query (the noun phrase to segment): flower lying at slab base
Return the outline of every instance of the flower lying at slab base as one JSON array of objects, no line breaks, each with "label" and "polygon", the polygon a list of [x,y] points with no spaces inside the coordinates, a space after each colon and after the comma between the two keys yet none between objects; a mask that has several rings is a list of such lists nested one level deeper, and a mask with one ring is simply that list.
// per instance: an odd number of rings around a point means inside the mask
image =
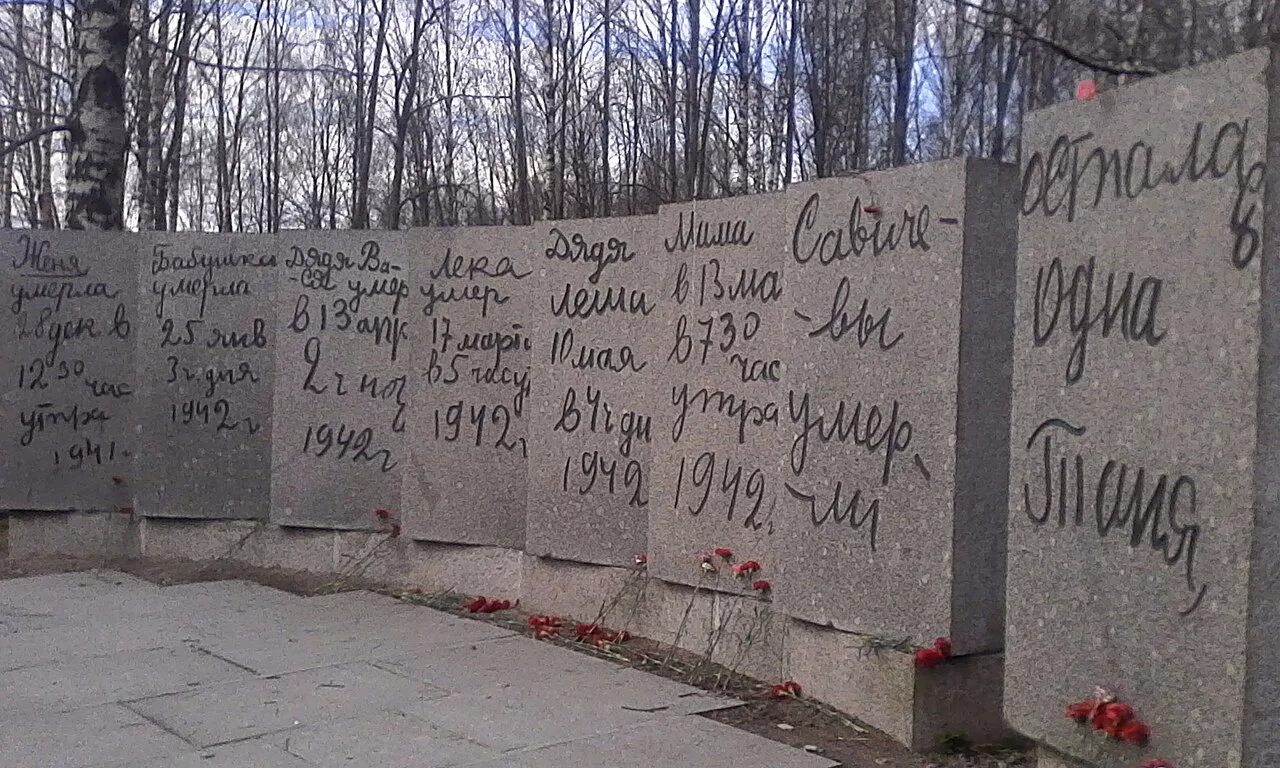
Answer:
[{"label": "flower lying at slab base", "polygon": [[478,596],[467,602],[465,606],[467,611],[473,613],[492,613],[511,608],[513,603],[509,600]]},{"label": "flower lying at slab base", "polygon": [[914,665],[916,669],[926,669],[938,666],[952,657],[952,644],[949,638],[939,636],[934,642],[932,647],[917,650],[914,654]]},{"label": "flower lying at slab base", "polygon": [[375,509],[372,513],[375,518],[382,520],[388,520],[391,516],[391,512],[386,509]]},{"label": "flower lying at slab base", "polygon": [[721,547],[713,550],[713,552],[715,555],[725,559],[733,558],[733,550],[726,548]]},{"label": "flower lying at slab base", "polygon": [[535,639],[544,640],[550,639],[558,636],[563,621],[559,617],[548,615],[535,615],[528,618],[527,622],[532,631]]},{"label": "flower lying at slab base", "polygon": [[736,564],[732,568],[733,574],[738,577],[743,577],[760,571],[762,567],[758,561],[752,560],[749,560]]},{"label": "flower lying at slab base", "polygon": [[761,592],[767,592],[771,590],[771,583],[767,580],[762,579],[760,580],[756,580],[752,585],[752,589]]},{"label": "flower lying at slab base", "polygon": [[[1097,731],[1113,739],[1140,746],[1148,743],[1151,733],[1149,725],[1137,717],[1135,710],[1131,705],[1120,701],[1112,694],[1104,689],[1097,688],[1093,699],[1076,702],[1068,706],[1065,712],[1065,716],[1080,725],[1090,724]],[[1158,764],[1154,766],[1148,766],[1144,764],[1144,768],[1161,768]]]},{"label": "flower lying at slab base", "polygon": [[603,650],[613,643],[622,643],[631,638],[627,631],[607,629],[596,624],[578,624],[575,629],[575,636],[578,641],[590,643]]},{"label": "flower lying at slab base", "polygon": [[769,697],[773,699],[779,700],[797,697],[801,696],[802,690],[800,684],[794,681],[786,681],[770,686],[768,693]]}]

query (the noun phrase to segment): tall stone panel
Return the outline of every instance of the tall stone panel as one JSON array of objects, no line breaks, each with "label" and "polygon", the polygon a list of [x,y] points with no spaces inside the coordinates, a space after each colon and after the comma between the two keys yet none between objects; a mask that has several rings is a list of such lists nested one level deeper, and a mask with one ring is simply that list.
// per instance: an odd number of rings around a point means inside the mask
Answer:
[{"label": "tall stone panel", "polygon": [[895,643],[925,644],[949,636],[958,655],[1001,647],[1005,505],[1016,176],[1012,166],[960,159],[792,186],[786,220],[787,350],[791,358],[782,415],[788,437],[782,456],[784,487],[775,516],[783,527],[774,590],[780,608],[795,617]]},{"label": "tall stone panel", "polygon": [[[1274,510],[1280,495],[1280,387],[1276,333],[1280,295],[1274,260],[1277,208],[1274,182],[1265,184],[1269,136],[1274,156],[1277,94],[1273,52],[1257,51],[1101,93],[1091,101],[1060,105],[1031,114],[1024,129],[1011,439],[1006,716],[1017,729],[1073,759],[1108,768],[1129,768],[1149,758],[1166,758],[1180,768],[1257,768],[1280,764],[1280,661],[1275,649],[1280,603],[1276,580],[1280,533]],[[1148,746],[1124,743],[1062,716],[1068,703],[1090,700],[1099,686],[1132,708],[1151,731]]]},{"label": "tall stone panel", "polygon": [[411,230],[413,305],[415,327],[412,386],[416,397],[409,418],[409,451],[404,476],[403,510],[408,534],[424,540],[521,548],[524,544],[528,441],[528,401],[531,391],[530,365],[533,348],[530,326],[534,280],[529,254],[531,227],[467,227]]},{"label": "tall stone panel", "polygon": [[271,421],[277,305],[278,263],[275,237],[204,233],[158,233],[137,236],[140,305],[137,339],[138,422],[139,432],[135,510],[144,515],[169,517],[268,519],[271,503]]},{"label": "tall stone panel", "polygon": [[662,255],[639,245],[646,240],[643,228],[653,226],[653,217],[560,221],[539,226],[530,240],[536,277],[533,311],[534,350],[526,549],[529,554],[604,565],[631,565],[636,554],[645,552],[652,465],[655,400],[665,352],[660,352],[655,317],[661,302]]},{"label": "tall stone panel", "polygon": [[0,508],[29,510],[111,510],[131,506],[136,386],[133,349],[138,328],[136,246],[133,237],[115,233],[0,231],[0,289],[5,301],[0,339],[0,405]]},{"label": "tall stone panel", "polygon": [[282,525],[350,529],[375,528],[374,508],[399,511],[409,405],[411,333],[416,323],[411,306],[411,253],[404,233],[374,231],[360,232],[298,231],[278,234],[277,249],[281,263],[277,314],[272,453],[272,521]]},{"label": "tall stone panel", "polygon": [[[656,401],[654,479],[649,516],[650,573],[668,581],[731,590],[750,590],[751,580],[735,580],[725,573],[709,578],[697,553],[728,547],[738,561],[752,559],[762,562],[766,577],[774,565],[769,547],[779,522],[775,515],[783,488],[779,460],[784,444],[779,405],[789,346],[784,325],[791,310],[784,297],[782,272],[787,240],[783,195],[761,195],[663,206],[649,231],[644,250],[664,254],[659,361],[664,372]],[[726,573],[728,562],[717,559],[712,563]]]}]

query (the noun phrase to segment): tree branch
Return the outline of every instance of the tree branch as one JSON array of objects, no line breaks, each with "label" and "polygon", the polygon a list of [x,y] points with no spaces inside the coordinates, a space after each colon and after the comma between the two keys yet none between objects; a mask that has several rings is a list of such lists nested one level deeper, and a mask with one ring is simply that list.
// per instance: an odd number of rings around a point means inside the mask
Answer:
[{"label": "tree branch", "polygon": [[[1137,76],[1144,77],[1159,74],[1159,70],[1147,67],[1137,67],[1113,64],[1073,51],[1065,45],[1041,35],[1029,24],[1015,13],[998,9],[986,7],[968,0],[954,0],[958,10],[963,7],[975,10],[984,15],[1009,21],[1013,25],[1017,36],[1043,46],[1069,61],[1090,69],[1117,76]],[[1012,34],[1003,30],[984,27],[987,31],[1005,35]]]},{"label": "tree branch", "polygon": [[35,129],[22,136],[12,139],[0,139],[0,157],[10,154],[23,146],[39,139],[45,135],[61,131],[70,131],[70,124],[60,123]]}]

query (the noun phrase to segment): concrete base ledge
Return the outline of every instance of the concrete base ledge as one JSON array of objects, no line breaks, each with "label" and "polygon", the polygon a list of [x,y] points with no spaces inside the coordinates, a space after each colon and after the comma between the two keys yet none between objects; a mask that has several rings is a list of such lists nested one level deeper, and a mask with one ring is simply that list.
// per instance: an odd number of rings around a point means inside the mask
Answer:
[{"label": "concrete base ledge", "polygon": [[[620,629],[703,656],[730,669],[767,682],[796,680],[808,695],[877,728],[910,748],[924,751],[958,735],[979,744],[1000,741],[1012,735],[1001,718],[1002,654],[960,657],[934,669],[915,670],[910,653],[872,649],[864,637],[792,619],[775,611],[769,599],[672,584],[650,577],[645,569],[609,567],[534,557],[509,548],[422,542],[378,533],[280,527],[266,522],[134,517],[127,513],[17,513],[10,516],[10,558],[17,559],[55,554],[100,559],[135,557],[159,560],[224,561],[383,583],[425,590],[518,599],[522,609]],[[1039,768],[1079,768],[1073,764],[1042,761]]]}]

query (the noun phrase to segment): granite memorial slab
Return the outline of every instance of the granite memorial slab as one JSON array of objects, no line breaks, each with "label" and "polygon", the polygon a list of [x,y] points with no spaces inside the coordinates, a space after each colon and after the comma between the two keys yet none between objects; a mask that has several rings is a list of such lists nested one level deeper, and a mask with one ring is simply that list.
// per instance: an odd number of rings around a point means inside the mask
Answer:
[{"label": "granite memorial slab", "polygon": [[135,378],[133,350],[138,327],[136,245],[132,237],[115,233],[0,231],[0,287],[6,300],[0,357],[5,373],[0,387],[3,421],[0,433],[0,507],[27,510],[114,510],[131,505],[133,475]]},{"label": "granite memorial slab", "polygon": [[960,159],[797,185],[787,191],[785,291],[791,308],[786,329],[790,361],[782,412],[787,439],[782,455],[784,486],[775,516],[784,527],[773,594],[780,609],[797,618],[888,641],[924,644],[949,636],[957,654],[1000,648],[1001,644],[1009,384],[1016,175],[1011,165]]},{"label": "granite memorial slab", "polygon": [[529,330],[534,281],[528,247],[534,231],[525,227],[467,227],[411,230],[414,323],[418,326],[413,357],[415,402],[409,418],[407,463],[403,475],[405,532],[417,539],[519,548],[524,544],[531,356],[533,348]]},{"label": "granite memorial slab", "polygon": [[[1032,112],[1024,126],[1012,412],[1005,713],[1016,729],[1086,764],[1120,768],[1163,757],[1180,768],[1257,768],[1280,764],[1280,667],[1275,630],[1280,626],[1280,535],[1274,515],[1280,492],[1280,412],[1276,330],[1280,293],[1274,258],[1277,207],[1273,184],[1264,185],[1269,143],[1275,153],[1277,92],[1274,53],[1260,50],[1103,92],[1093,99]],[[1094,699],[1097,686],[1130,707],[1151,732],[1145,746],[1115,739],[1062,716],[1067,704]]]},{"label": "granite memorial slab", "polygon": [[396,511],[400,503],[406,429],[408,421],[412,313],[411,306],[410,252],[404,233],[370,231],[366,232],[295,231],[277,234],[277,252],[282,264],[279,274],[272,436],[272,521],[283,525],[357,530],[381,527],[372,512],[377,509]]},{"label": "granite memorial slab", "polygon": [[779,522],[774,515],[783,489],[779,463],[786,424],[780,418],[788,345],[785,327],[791,309],[784,298],[782,270],[788,241],[783,195],[759,195],[662,206],[644,244],[645,251],[664,254],[663,304],[659,313],[663,378],[657,402],[653,490],[649,510],[649,572],[667,581],[736,591],[751,590],[752,580],[731,578],[727,561],[717,558],[712,563],[725,572],[710,580],[697,553],[728,548],[739,561],[753,559],[772,569],[769,544]]},{"label": "granite memorial slab", "polygon": [[531,257],[535,276],[532,321],[534,346],[528,468],[529,474],[526,550],[529,554],[606,565],[632,565],[635,555],[645,552],[652,463],[653,423],[660,366],[654,314],[661,304],[662,255],[639,247],[645,239],[642,228],[653,225],[652,216],[592,220],[560,221],[539,225],[531,239]]},{"label": "granite memorial slab", "polygon": [[138,401],[135,410],[140,429],[136,465],[135,510],[144,515],[171,517],[267,519],[271,508],[271,422],[277,304],[278,262],[275,237],[206,233],[155,233],[138,237],[140,313],[137,337]]}]

